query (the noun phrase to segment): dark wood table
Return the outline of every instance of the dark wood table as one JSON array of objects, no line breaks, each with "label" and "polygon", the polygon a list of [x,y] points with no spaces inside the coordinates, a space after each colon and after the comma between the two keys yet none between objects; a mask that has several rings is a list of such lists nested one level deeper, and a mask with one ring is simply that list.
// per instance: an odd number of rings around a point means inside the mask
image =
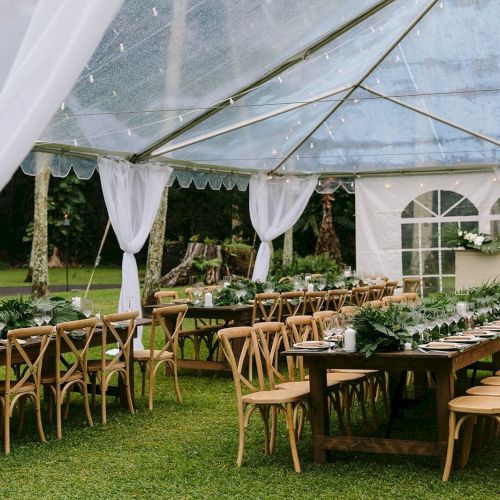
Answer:
[{"label": "dark wood table", "polygon": [[[128,409],[128,402],[126,388],[122,382],[122,378],[118,376],[118,386],[112,386],[108,387],[108,395],[118,395],[120,400],[120,407]],[[23,346],[27,354],[33,362],[39,354],[40,342],[34,339],[28,339],[27,344]],[[134,367],[133,350],[130,349],[129,365],[130,387],[133,400],[134,398]],[[102,338],[102,330],[97,327],[92,338],[90,346],[93,347],[101,346]],[[44,359],[44,365],[47,359],[55,357],[55,342],[51,342],[47,348]],[[5,344],[0,344],[0,366],[5,366],[6,362],[6,348]],[[26,362],[14,348],[12,359],[12,364],[21,363]],[[146,326],[151,324],[151,320],[146,318],[137,318],[137,326]],[[117,327],[116,330],[124,341],[128,332],[128,328],[121,328]],[[77,348],[84,347],[84,340],[73,338],[71,339]],[[63,354],[69,352],[70,350],[66,343],[61,341],[61,349]],[[116,342],[110,334],[108,337],[110,346],[116,346]],[[52,365],[51,361],[47,362]]]},{"label": "dark wood table", "polygon": [[[209,307],[188,305],[188,309],[185,317],[197,320],[202,320],[209,324],[210,321],[222,323],[218,325],[214,324],[214,330],[230,326],[247,326],[251,324],[252,317],[253,305],[240,304],[242,305],[218,306]],[[218,351],[218,341],[215,335],[213,343],[208,345],[208,354],[205,359],[192,359],[178,358],[178,368],[184,368],[200,370],[219,371],[229,371],[230,369],[224,358],[214,359]],[[181,332],[180,337],[192,337],[193,335],[206,336],[210,330],[209,325],[199,329],[198,333],[192,330]],[[143,305],[143,312],[145,316],[149,316],[154,308],[167,306],[176,304]],[[173,317],[167,325],[172,332],[175,328],[174,319]]]},{"label": "dark wood table", "polygon": [[[446,353],[411,351],[384,353],[376,353],[367,359],[364,354],[338,351],[319,351],[290,350],[283,354],[290,356],[302,356],[305,368],[309,369],[311,400],[311,419],[313,450],[313,458],[316,463],[325,463],[327,456],[327,450],[351,451],[376,453],[442,456],[446,453],[448,434],[448,402],[455,397],[455,374],[459,382],[467,368],[486,356],[492,355],[492,367],[494,371],[500,369],[500,338],[483,341],[466,348],[462,351]],[[347,436],[330,436],[326,375],[328,369],[357,369],[383,370],[396,375],[401,379],[401,374],[408,371],[421,372],[431,371],[435,377],[435,387],[437,430],[437,441],[423,441],[386,438],[374,438]]]}]

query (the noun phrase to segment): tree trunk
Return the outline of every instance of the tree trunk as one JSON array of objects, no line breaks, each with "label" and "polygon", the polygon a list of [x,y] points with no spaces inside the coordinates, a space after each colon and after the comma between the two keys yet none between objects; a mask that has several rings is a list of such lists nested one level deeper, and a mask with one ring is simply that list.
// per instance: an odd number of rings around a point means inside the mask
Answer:
[{"label": "tree trunk", "polygon": [[290,267],[293,262],[293,226],[288,230],[286,231],[284,236],[283,255],[283,259],[282,261],[283,267]]},{"label": "tree trunk", "polygon": [[47,221],[48,201],[48,192],[50,177],[50,170],[45,166],[38,174],[35,179],[34,208],[34,221],[32,247],[32,296],[37,297],[42,297],[46,295],[48,291],[48,225]]},{"label": "tree trunk", "polygon": [[332,210],[332,202],[334,201],[334,197],[329,194],[324,194],[322,197],[322,206],[323,210],[322,217],[316,249],[316,254],[328,254],[331,258],[336,260],[339,264],[342,263],[342,257],[340,243],[334,226]]},{"label": "tree trunk", "polygon": [[[170,287],[190,284],[195,273],[193,267],[193,260],[197,258],[205,260],[211,260],[217,258],[222,259],[222,251],[219,245],[190,242],[187,247],[186,252],[182,261],[179,265],[167,273],[161,280],[162,286]],[[208,270],[205,277],[206,284],[215,284],[220,278],[220,267],[213,267]]]},{"label": "tree trunk", "polygon": [[167,185],[164,190],[158,211],[150,233],[145,277],[142,298],[143,305],[151,304],[155,303],[154,293],[160,289],[161,272],[165,240],[166,221],[168,205],[168,193],[169,189]]}]

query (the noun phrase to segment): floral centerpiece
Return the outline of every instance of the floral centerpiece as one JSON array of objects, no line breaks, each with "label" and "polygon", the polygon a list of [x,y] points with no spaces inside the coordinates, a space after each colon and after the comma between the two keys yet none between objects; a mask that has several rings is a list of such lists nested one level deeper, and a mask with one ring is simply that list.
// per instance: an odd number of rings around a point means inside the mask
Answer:
[{"label": "floral centerpiece", "polygon": [[461,229],[457,224],[446,229],[445,228],[444,237],[445,244],[449,247],[477,250],[487,254],[496,254],[500,253],[500,240],[488,234],[482,233],[477,230],[469,231]]}]

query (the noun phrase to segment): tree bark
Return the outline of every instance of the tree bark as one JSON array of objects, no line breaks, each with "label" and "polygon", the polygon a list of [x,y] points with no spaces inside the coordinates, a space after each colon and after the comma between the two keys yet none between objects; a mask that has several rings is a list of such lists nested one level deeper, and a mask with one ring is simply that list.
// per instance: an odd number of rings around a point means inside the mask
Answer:
[{"label": "tree bark", "polygon": [[290,267],[293,262],[293,227],[286,231],[284,237],[283,254],[283,258],[282,263],[284,267]]},{"label": "tree bark", "polygon": [[32,296],[37,297],[44,297],[48,292],[48,224],[47,220],[48,202],[48,191],[50,179],[50,170],[44,166],[35,179],[34,208],[34,219],[32,249]]},{"label": "tree bark", "polygon": [[322,219],[319,231],[319,234],[316,247],[316,254],[328,254],[331,258],[336,260],[339,264],[342,263],[342,256],[340,244],[334,225],[332,210],[332,204],[334,200],[333,195],[325,194],[322,197]]},{"label": "tree bark", "polygon": [[158,211],[150,233],[145,277],[142,298],[143,305],[151,304],[155,303],[154,293],[160,289],[161,273],[165,240],[166,221],[168,206],[168,193],[169,189],[167,185],[164,190]]}]

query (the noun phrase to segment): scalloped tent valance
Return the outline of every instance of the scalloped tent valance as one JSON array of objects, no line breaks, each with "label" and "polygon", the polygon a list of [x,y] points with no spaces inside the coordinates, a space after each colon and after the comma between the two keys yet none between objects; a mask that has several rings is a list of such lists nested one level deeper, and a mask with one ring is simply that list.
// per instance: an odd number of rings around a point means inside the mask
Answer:
[{"label": "scalloped tent valance", "polygon": [[[248,174],[259,171],[301,175],[318,174],[322,177],[372,173],[489,168],[500,163],[500,98],[500,32],[497,25],[500,17],[500,3],[496,0],[313,0],[302,2],[248,0],[172,1],[126,0],[68,97],[63,101],[35,147],[40,151],[77,153],[86,156],[112,154],[137,162],[160,161],[177,168],[176,177],[181,185],[245,187]],[[75,167],[75,161],[62,158],[55,170],[60,174]],[[91,166],[77,167],[86,177]]]}]

